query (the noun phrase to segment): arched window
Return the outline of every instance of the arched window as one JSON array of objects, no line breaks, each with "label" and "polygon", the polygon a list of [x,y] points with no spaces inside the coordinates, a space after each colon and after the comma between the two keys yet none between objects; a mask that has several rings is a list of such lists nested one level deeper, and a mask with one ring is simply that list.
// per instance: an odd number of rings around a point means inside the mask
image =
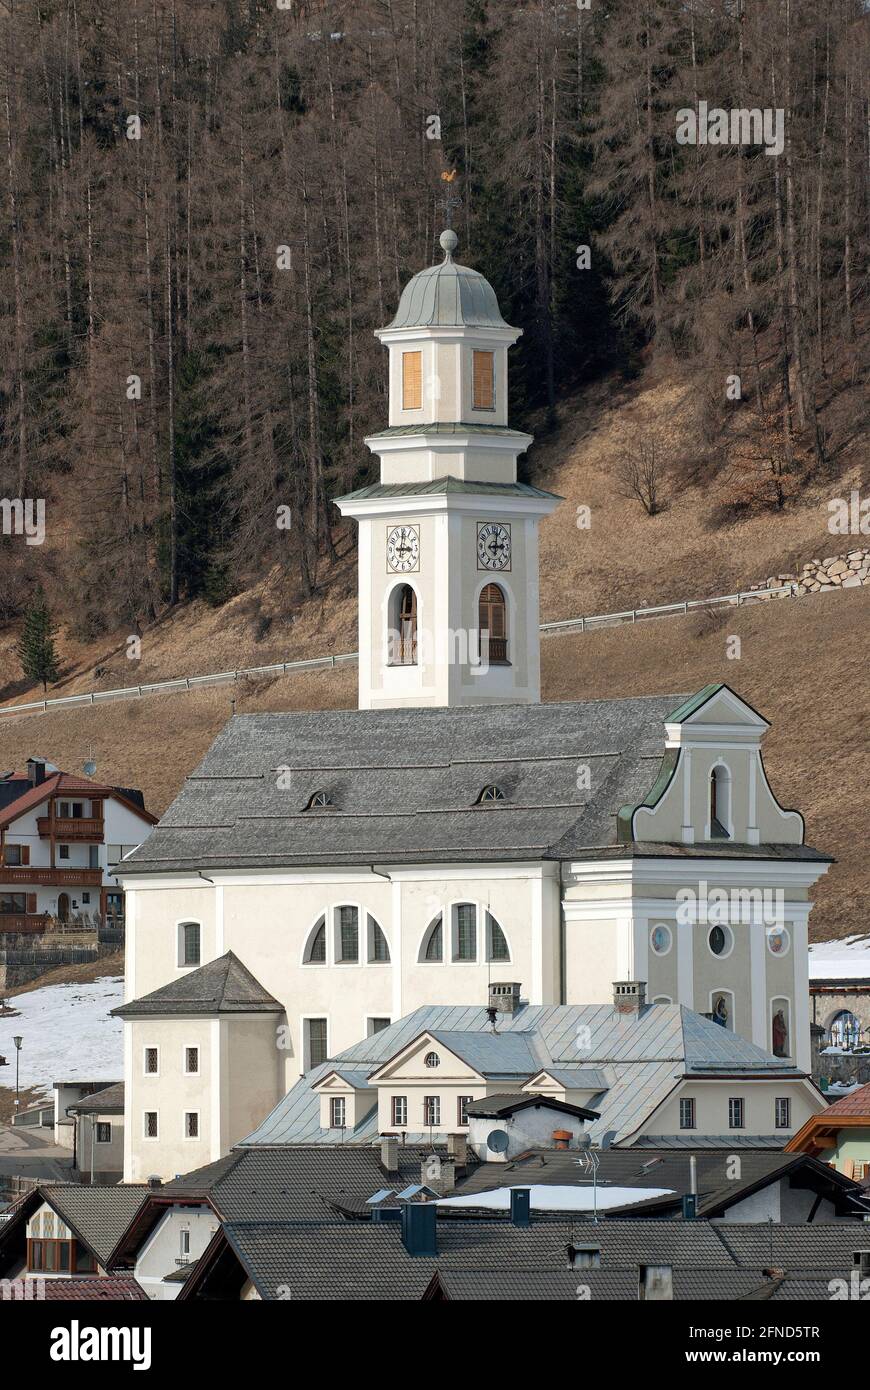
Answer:
[{"label": "arched window", "polygon": [[312,794],[304,810],[321,809],[330,807],[334,804],[327,792],[319,789]]},{"label": "arched window", "polygon": [[503,591],[498,584],[485,585],[480,595],[479,604],[479,625],[482,662],[488,658],[490,664],[508,664],[507,619],[506,599]]},{"label": "arched window", "polygon": [[493,962],[510,962],[510,954],[506,939],[501,927],[488,911],[486,917],[487,943],[487,960]]},{"label": "arched window", "polygon": [[371,963],[390,963],[390,954],[388,944],[382,929],[374,917],[367,914],[367,960]]},{"label": "arched window", "polygon": [[415,591],[410,585],[404,584],[393,589],[390,600],[389,664],[393,666],[417,665],[417,599]]},{"label": "arched window", "polygon": [[335,951],[334,958],[336,963],[359,964],[359,909],[354,905],[341,905],[335,909]]},{"label": "arched window", "polygon": [[304,963],[326,963],[326,927],[325,916],[321,915],[310,932],[303,957]]},{"label": "arched window", "polygon": [[709,804],[710,839],[725,839],[730,838],[729,824],[731,819],[730,808],[730,774],[724,766],[718,765],[712,769],[710,777]]},{"label": "arched window", "polygon": [[829,1045],[846,1050],[852,1050],[860,1044],[862,1028],[860,1021],[851,1011],[841,1010],[834,1018],[831,1023],[829,1033]]},{"label": "arched window", "polygon": [[505,800],[505,794],[501,787],[494,784],[488,784],[482,788],[477,799],[477,804],[483,804]]},{"label": "arched window", "polygon": [[443,918],[440,912],[430,925],[423,939],[419,958],[421,962],[440,962],[443,958]]}]

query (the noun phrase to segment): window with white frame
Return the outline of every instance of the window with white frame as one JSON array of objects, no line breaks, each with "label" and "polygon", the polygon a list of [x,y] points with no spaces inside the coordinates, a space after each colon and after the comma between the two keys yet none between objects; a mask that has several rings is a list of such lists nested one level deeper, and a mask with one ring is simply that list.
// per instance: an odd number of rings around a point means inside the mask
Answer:
[{"label": "window with white frame", "polygon": [[775,1127],[778,1129],[785,1129],[790,1128],[791,1123],[790,1114],[790,1098],[786,1097],[777,1097],[775,1100]]},{"label": "window with white frame", "polygon": [[179,924],[179,964],[183,967],[195,967],[201,965],[201,923],[192,921]]},{"label": "window with white frame", "polygon": [[452,956],[453,962],[471,962],[477,960],[477,910],[475,904],[461,903],[453,906]]},{"label": "window with white frame", "polygon": [[190,1229],[184,1226],[179,1233],[179,1253],[181,1258],[184,1259],[188,1257],[190,1253]]},{"label": "window with white frame", "polygon": [[112,1127],[110,1122],[96,1122],[95,1127],[95,1142],[98,1144],[108,1144],[112,1142]]},{"label": "window with white frame", "polygon": [[403,1128],[407,1127],[407,1096],[403,1095],[394,1095],[391,1099],[391,1123],[394,1127]]},{"label": "window with white frame", "polygon": [[158,1139],[158,1112],[154,1111],[145,1111],[143,1118],[143,1135],[145,1139]]},{"label": "window with white frame", "polygon": [[457,1124],[460,1126],[467,1126],[468,1122],[468,1116],[467,1111],[474,1098],[471,1096],[459,1096],[457,1099]]},{"label": "window with white frame", "polygon": [[144,1050],[144,1074],[149,1075],[159,1075],[159,1050],[157,1046],[146,1046]]},{"label": "window with white frame", "polygon": [[428,1127],[436,1127],[440,1125],[441,1119],[441,1103],[440,1096],[436,1095],[424,1096],[424,1124]]},{"label": "window with white frame", "polygon": [[695,1098],[691,1097],[681,1097],[679,1104],[679,1122],[681,1130],[690,1130],[695,1128],[696,1122]]},{"label": "window with white frame", "polygon": [[346,1098],[342,1096],[334,1096],[330,1098],[330,1127],[337,1129],[344,1129],[346,1125]]},{"label": "window with white frame", "polygon": [[388,944],[384,933],[380,925],[371,914],[367,914],[367,959],[369,963],[390,963],[390,954]]},{"label": "window with white frame", "polygon": [[366,1021],[366,1036],[369,1037],[386,1030],[391,1024],[391,1019],[387,1017],[369,1016]]},{"label": "window with white frame", "polygon": [[199,1046],[186,1046],[184,1053],[184,1066],[185,1074],[192,1075],[199,1073]]},{"label": "window with white frame", "polygon": [[359,964],[359,911],[356,906],[342,905],[335,909],[335,962]]},{"label": "window with white frame", "polygon": [[709,823],[711,839],[730,839],[730,802],[731,780],[729,770],[724,765],[718,765],[711,770],[709,797]]},{"label": "window with white frame", "polygon": [[327,1023],[326,1017],[311,1017],[304,1020],[303,1027],[303,1066],[305,1071],[326,1061],[328,1054]]},{"label": "window with white frame", "polygon": [[740,1129],[744,1128],[745,1116],[745,1106],[743,1097],[729,1097],[729,1129]]},{"label": "window with white frame", "polygon": [[185,1112],[184,1121],[184,1137],[187,1139],[195,1139],[199,1137],[199,1113],[195,1111]]}]

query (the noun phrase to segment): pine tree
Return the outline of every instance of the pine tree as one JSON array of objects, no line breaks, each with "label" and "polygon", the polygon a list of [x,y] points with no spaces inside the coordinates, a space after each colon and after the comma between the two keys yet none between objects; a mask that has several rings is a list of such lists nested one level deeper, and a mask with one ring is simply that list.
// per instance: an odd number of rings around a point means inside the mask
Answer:
[{"label": "pine tree", "polygon": [[17,646],[17,653],[25,675],[35,681],[41,681],[45,692],[49,681],[55,682],[59,677],[57,656],[54,644],[54,630],[50,612],[41,587],[25,615],[22,635]]}]

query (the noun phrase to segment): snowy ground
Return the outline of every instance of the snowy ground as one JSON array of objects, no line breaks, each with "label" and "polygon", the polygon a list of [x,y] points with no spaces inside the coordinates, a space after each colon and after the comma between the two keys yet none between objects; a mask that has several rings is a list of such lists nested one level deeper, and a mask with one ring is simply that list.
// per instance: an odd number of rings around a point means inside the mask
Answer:
[{"label": "snowy ground", "polygon": [[0,1085],[15,1086],[15,1049],[12,1038],[20,1034],[23,1040],[20,1058],[20,1084],[22,1089],[37,1088],[50,1095],[54,1080],[82,1079],[111,1081],[121,1079],[123,1072],[122,1021],[109,1017],[109,1011],[123,1001],[123,980],[119,977],[106,977],[91,983],[74,983],[41,987],[16,996],[8,1002],[20,1016],[0,1018],[0,1056],[5,1056],[10,1065],[0,1069]]},{"label": "snowy ground", "polygon": [[[575,1211],[592,1211],[594,1199],[591,1185],[577,1185],[573,1186],[530,1184],[530,1205],[532,1210]],[[599,1186],[597,1192],[597,1208],[599,1212],[672,1194],[673,1190],[644,1187]],[[437,1205],[447,1207],[467,1207],[506,1210],[510,1208],[510,1186],[489,1191],[438,1200]]]},{"label": "snowy ground", "polygon": [[809,947],[809,980],[860,978],[870,978],[870,934],[848,936],[844,939],[812,943]]}]

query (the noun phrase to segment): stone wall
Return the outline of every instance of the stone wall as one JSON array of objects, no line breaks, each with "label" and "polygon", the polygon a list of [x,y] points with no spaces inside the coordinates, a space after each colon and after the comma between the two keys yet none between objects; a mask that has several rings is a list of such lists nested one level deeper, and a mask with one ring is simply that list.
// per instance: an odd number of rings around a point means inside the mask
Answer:
[{"label": "stone wall", "polygon": [[796,593],[801,594],[818,592],[846,587],[857,587],[870,584],[870,548],[857,547],[841,555],[812,560],[804,564],[799,574],[785,573],[769,577],[761,583],[750,586],[754,590],[781,587],[789,583],[794,584]]}]

